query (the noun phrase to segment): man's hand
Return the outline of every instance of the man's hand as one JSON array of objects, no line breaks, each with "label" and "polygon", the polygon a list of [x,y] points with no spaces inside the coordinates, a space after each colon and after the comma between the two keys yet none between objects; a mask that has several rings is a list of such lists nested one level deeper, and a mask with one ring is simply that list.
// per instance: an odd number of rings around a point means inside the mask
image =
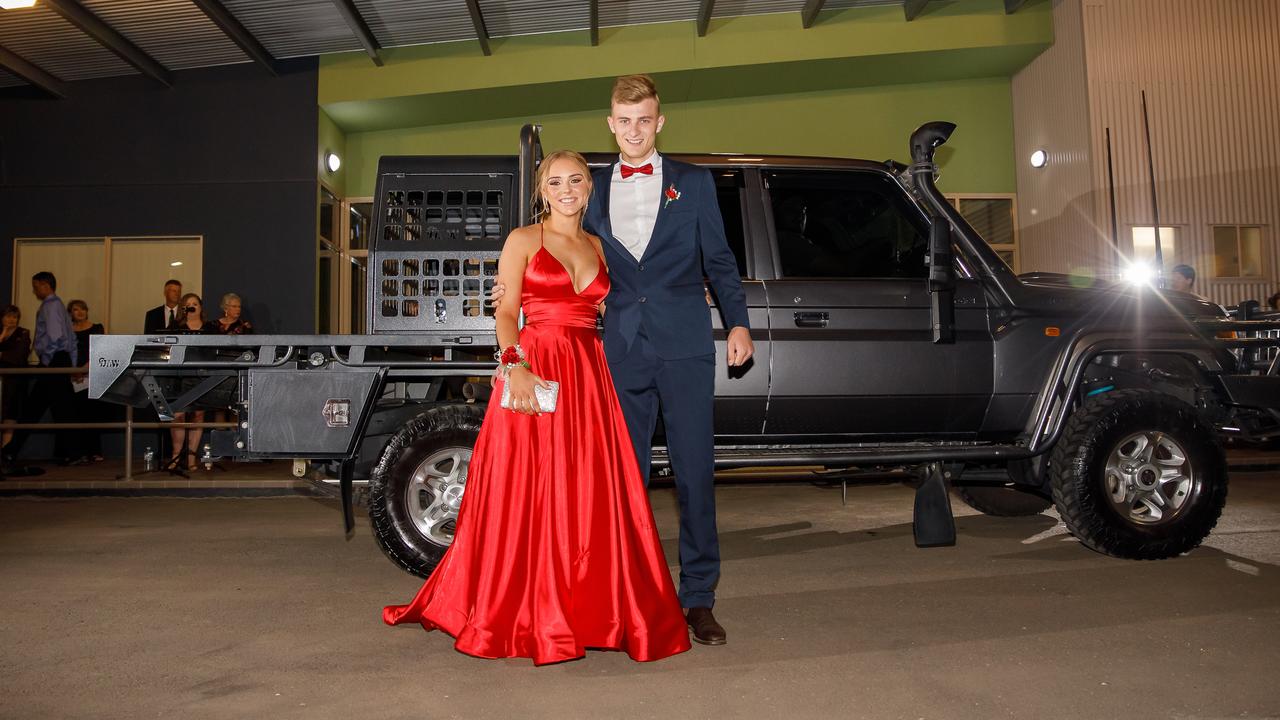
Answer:
[{"label": "man's hand", "polygon": [[495,309],[500,308],[501,301],[506,291],[506,285],[500,282],[495,282],[490,294],[491,301]]},{"label": "man's hand", "polygon": [[729,367],[736,367],[745,364],[752,356],[754,352],[754,347],[748,328],[739,326],[731,329],[727,338],[727,359]]}]

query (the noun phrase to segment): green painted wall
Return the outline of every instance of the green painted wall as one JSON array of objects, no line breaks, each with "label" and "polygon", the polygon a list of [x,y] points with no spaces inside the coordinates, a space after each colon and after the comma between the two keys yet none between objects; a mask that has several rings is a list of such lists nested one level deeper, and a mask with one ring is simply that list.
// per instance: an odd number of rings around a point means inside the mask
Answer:
[{"label": "green painted wall", "polygon": [[[347,141],[345,132],[334,122],[324,110],[319,109],[318,117],[317,177],[326,183],[341,197],[346,195],[348,167]],[[335,152],[343,161],[337,173],[330,172],[325,165],[324,158],[327,151]]]},{"label": "green painted wall", "polygon": [[[1052,41],[1051,2],[1032,0],[1011,16],[1004,12],[1004,0],[936,0],[915,21],[905,22],[901,6],[864,7],[822,13],[816,25],[804,30],[797,12],[714,19],[705,37],[697,37],[692,21],[600,29],[600,46],[590,47],[586,32],[545,34],[492,39],[493,56],[483,57],[476,42],[464,41],[384,50],[385,67],[375,67],[363,53],[328,54],[320,57],[319,104],[327,106],[350,102],[609,78],[621,74],[643,72],[657,75],[749,67],[768,68],[784,64],[863,58],[894,58],[893,67],[878,67],[878,75],[913,63],[908,59],[916,54],[1048,46]],[[714,73],[711,82],[698,87],[667,86],[667,101],[693,101],[719,95]],[[842,83],[883,84],[872,78],[839,78]],[[949,73],[953,68],[931,62],[931,71]],[[332,116],[344,127],[353,129],[338,113]],[[770,75],[759,73],[759,82],[770,83]],[[787,82],[825,79],[795,77]]]},{"label": "green painted wall", "polygon": [[1053,42],[1051,0],[1030,0],[1014,15],[1004,13],[1004,0],[934,0],[916,20],[905,22],[901,5],[823,11],[813,28],[802,29],[799,12],[716,19],[705,37],[696,36],[692,21],[600,29],[600,46],[591,46],[584,31],[492,39],[493,56],[482,56],[477,43],[468,41],[383,50],[385,67],[375,67],[363,53],[327,55],[320,58],[318,102],[330,119],[329,133],[346,133],[345,195],[359,197],[371,195],[379,156],[396,154],[513,154],[521,124],[536,121],[544,126],[544,147],[606,152],[615,149],[603,120],[614,75],[646,71],[657,79],[669,124],[658,145],[667,152],[734,152],[906,159],[908,133],[924,121],[943,119],[959,124],[952,146],[942,151],[943,187],[952,192],[1015,192],[1010,77]]},{"label": "green painted wall", "polygon": [[[947,192],[1015,192],[1010,81],[1004,77],[886,86],[664,104],[667,126],[659,137],[659,149],[669,152],[743,152],[908,160],[907,142],[910,131],[927,120],[950,120],[959,126],[950,144],[939,153],[942,170],[940,186]],[[604,119],[607,109],[597,110],[347,134],[347,195],[354,198],[373,195],[378,157],[385,155],[445,154],[515,154],[520,125],[532,121],[543,124],[543,149],[570,148],[582,151],[612,151],[616,149]]]}]

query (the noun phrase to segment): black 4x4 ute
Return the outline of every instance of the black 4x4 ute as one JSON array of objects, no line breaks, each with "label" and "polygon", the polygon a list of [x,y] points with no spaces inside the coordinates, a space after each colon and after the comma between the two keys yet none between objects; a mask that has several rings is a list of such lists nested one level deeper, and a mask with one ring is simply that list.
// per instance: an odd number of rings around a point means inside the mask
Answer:
[{"label": "black 4x4 ute", "polygon": [[[679,156],[713,171],[728,236],[745,286],[757,355],[747,367],[728,371],[721,357],[716,385],[717,466],[820,466],[839,477],[855,477],[859,468],[902,468],[916,473],[915,533],[920,546],[955,542],[948,485],[975,509],[997,515],[1034,514],[1054,505],[1071,533],[1093,550],[1124,558],[1160,559],[1191,550],[1211,532],[1225,503],[1228,477],[1220,440],[1225,433],[1257,438],[1277,434],[1280,394],[1275,365],[1257,362],[1272,340],[1236,339],[1236,333],[1274,325],[1225,319],[1221,308],[1188,295],[1114,286],[1090,288],[1017,277],[936,189],[933,154],[955,128],[949,123],[929,123],[911,136],[912,163],[755,156]],[[367,295],[371,334],[358,336],[95,336],[91,343],[91,395],[156,410],[164,418],[193,404],[233,406],[240,420],[238,429],[213,433],[213,455],[241,458],[306,458],[327,462],[342,490],[348,530],[353,484],[367,482],[371,525],[388,556],[410,572],[427,576],[450,543],[482,414],[495,337],[489,293],[505,233],[528,219],[532,177],[540,153],[536,127],[527,126],[518,157],[384,157],[380,163]],[[713,310],[720,354],[725,334]],[[653,465],[665,465],[660,439]]]}]

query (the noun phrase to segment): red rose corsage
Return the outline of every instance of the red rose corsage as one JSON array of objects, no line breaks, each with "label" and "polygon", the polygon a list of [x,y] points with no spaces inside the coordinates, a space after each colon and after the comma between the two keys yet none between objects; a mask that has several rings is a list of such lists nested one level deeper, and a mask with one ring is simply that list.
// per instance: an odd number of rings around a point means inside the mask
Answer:
[{"label": "red rose corsage", "polygon": [[527,369],[531,369],[531,365],[527,362],[524,350],[517,344],[500,350],[495,353],[495,358],[499,363],[502,369],[503,377],[508,376],[511,370],[517,367],[523,367]]},{"label": "red rose corsage", "polygon": [[667,189],[664,194],[666,199],[664,206],[664,210],[672,201],[677,200],[681,197],[681,193],[676,188],[673,183]]}]

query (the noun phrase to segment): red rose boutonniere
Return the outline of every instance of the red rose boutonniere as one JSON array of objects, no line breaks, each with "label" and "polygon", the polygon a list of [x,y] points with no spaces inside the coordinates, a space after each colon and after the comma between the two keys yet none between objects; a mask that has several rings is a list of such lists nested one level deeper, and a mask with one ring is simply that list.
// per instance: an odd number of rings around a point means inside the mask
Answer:
[{"label": "red rose boutonniere", "polygon": [[681,197],[681,194],[672,183],[664,193],[666,200],[664,206],[664,210],[672,201],[677,200]]}]

